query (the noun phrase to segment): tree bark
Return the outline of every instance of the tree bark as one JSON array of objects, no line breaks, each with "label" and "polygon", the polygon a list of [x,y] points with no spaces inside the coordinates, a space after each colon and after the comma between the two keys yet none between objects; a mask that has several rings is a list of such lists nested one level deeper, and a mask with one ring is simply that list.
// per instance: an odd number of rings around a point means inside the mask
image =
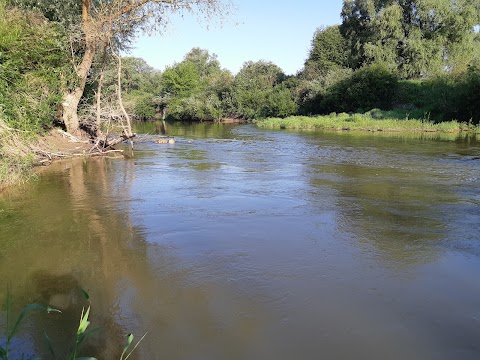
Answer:
[{"label": "tree bark", "polygon": [[102,66],[98,82],[96,98],[96,120],[95,127],[94,132],[95,130],[95,135],[97,138],[101,136],[102,133],[101,128],[101,100],[102,88],[105,76],[107,51],[107,47],[105,44],[103,52]]},{"label": "tree bark", "polygon": [[117,80],[117,96],[119,105],[122,112],[124,116],[126,121],[126,125],[123,126],[125,137],[126,135],[128,139],[134,136],[132,132],[131,122],[130,117],[125,108],[123,104],[121,84],[121,79],[122,61],[121,57],[112,51],[113,55],[117,58],[118,63]]},{"label": "tree bark", "polygon": [[70,89],[66,91],[63,97],[62,108],[62,118],[68,132],[77,136],[83,135],[80,128],[80,124],[78,116],[78,106],[83,95],[87,79],[88,74],[92,66],[95,56],[96,50],[95,33],[94,24],[91,17],[91,0],[82,0],[82,25],[85,37],[85,51],[81,63],[76,69],[76,74],[78,78],[78,84],[74,89]]}]

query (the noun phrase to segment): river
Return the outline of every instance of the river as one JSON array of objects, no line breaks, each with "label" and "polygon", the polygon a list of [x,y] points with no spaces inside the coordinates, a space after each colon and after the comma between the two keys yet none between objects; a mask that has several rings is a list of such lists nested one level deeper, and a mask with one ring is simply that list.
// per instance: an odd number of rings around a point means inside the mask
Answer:
[{"label": "river", "polygon": [[[84,346],[82,354],[105,359],[119,359],[126,333],[133,332],[137,339],[148,333],[130,358],[145,359],[480,359],[480,143],[474,138],[452,138],[434,135],[412,136],[323,132],[262,131],[251,125],[201,124],[171,124],[168,132],[176,137],[175,145],[153,144],[156,128],[149,123],[136,131],[148,133],[136,144],[134,157],[82,159],[59,162],[41,170],[35,181],[0,194],[0,296],[3,300],[9,283],[14,312],[29,302],[48,303],[62,310],[62,314],[31,313],[13,342],[13,355],[49,357],[43,331],[51,338],[58,358],[64,356],[73,338],[84,301],[78,289],[84,289],[90,295],[92,328],[101,328]],[[0,319],[0,333],[5,329],[5,310]]]}]

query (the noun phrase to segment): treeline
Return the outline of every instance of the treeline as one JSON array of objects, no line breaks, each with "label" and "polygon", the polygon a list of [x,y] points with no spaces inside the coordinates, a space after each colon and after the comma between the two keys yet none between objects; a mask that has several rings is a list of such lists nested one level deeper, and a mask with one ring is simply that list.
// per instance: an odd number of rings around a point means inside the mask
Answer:
[{"label": "treeline", "polygon": [[[252,119],[296,115],[329,114],[333,112],[365,112],[375,108],[397,112],[402,117],[428,118],[435,121],[452,120],[480,122],[480,35],[478,31],[480,20],[480,0],[344,0],[340,25],[319,28],[313,36],[309,53],[303,68],[295,76],[288,76],[276,65],[268,61],[246,62],[236,75],[223,68],[216,57],[205,50],[194,48],[179,62],[168,67],[162,72],[154,69],[141,59],[128,57],[122,59],[121,86],[125,108],[138,119],[146,120],[158,117],[169,117],[182,120]],[[19,0],[0,0],[0,122],[19,129],[50,127],[60,117],[59,110],[68,90],[74,88],[79,80],[75,75],[79,55],[85,52],[84,46],[76,48],[67,24],[75,23],[61,7],[62,1],[35,11],[35,1]],[[102,111],[114,113],[108,105],[116,101],[118,63],[112,56],[106,61],[101,51],[96,52],[80,105],[80,119],[85,122],[95,117],[97,94],[101,92]],[[72,5],[71,15],[78,16],[78,9]],[[76,0],[69,0],[68,4],[77,4]],[[13,6],[18,3],[22,10]],[[77,63],[71,60],[76,55]]]},{"label": "treeline", "polygon": [[[246,62],[235,77],[230,71],[222,68],[217,58],[206,50],[195,48],[185,55],[184,60],[171,66],[160,72],[147,65],[143,59],[128,57],[123,59],[121,82],[126,107],[137,119],[146,120],[159,116],[163,116],[186,121],[218,120],[227,118],[248,119],[271,116],[285,116],[293,114],[298,110],[294,98],[295,86],[294,77],[287,77],[278,66],[266,61]],[[104,90],[105,97],[112,96],[116,89],[116,66],[113,62],[106,72]],[[92,84],[92,92],[96,84]]]},{"label": "treeline", "polygon": [[480,36],[478,29],[480,18],[480,2],[470,0],[462,1],[393,0],[385,1],[361,0],[346,0],[343,5],[341,25],[321,28],[314,35],[310,52],[304,68],[298,76],[300,92],[299,105],[301,114],[327,114],[331,112],[364,112],[376,107],[385,110],[397,109],[398,113],[421,118],[428,117],[436,121],[458,120],[480,122]]},{"label": "treeline", "polygon": [[[319,28],[313,37],[309,54],[303,69],[294,76],[286,76],[278,66],[268,61],[246,62],[236,76],[223,69],[214,55],[197,48],[186,55],[183,61],[167,68],[162,74],[156,73],[156,88],[154,92],[144,91],[137,101],[133,95],[131,107],[138,118],[150,118],[152,114],[166,109],[168,116],[185,120],[213,120],[225,118],[252,119],[273,116],[328,114],[334,112],[365,112],[375,108],[395,111],[402,117],[428,118],[435,121],[459,120],[480,123],[480,36],[478,30],[480,8],[479,1],[458,1],[394,0],[384,1],[362,0],[346,0],[343,5],[341,25]],[[147,93],[151,96],[148,104]]]}]

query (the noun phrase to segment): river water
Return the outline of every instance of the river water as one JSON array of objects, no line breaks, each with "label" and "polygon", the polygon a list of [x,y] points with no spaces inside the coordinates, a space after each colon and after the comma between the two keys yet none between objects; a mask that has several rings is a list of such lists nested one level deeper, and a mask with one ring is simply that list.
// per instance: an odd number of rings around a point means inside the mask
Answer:
[{"label": "river water", "polygon": [[[131,359],[480,359],[480,143],[473,138],[388,136],[377,134],[295,132],[259,130],[254,125],[172,124],[168,131],[177,138],[175,145],[153,144],[156,128],[146,124],[138,131],[149,132],[135,146],[134,157],[83,159],[56,163],[40,171],[36,181],[0,194],[0,296],[4,298],[9,283],[14,312],[33,301],[61,308],[62,314],[31,313],[13,342],[14,356],[37,354],[50,359],[43,332],[51,338],[57,357],[63,357],[72,341],[84,301],[78,288],[90,293],[92,328],[101,327],[83,348],[83,354],[105,359],[119,359],[126,333],[133,332],[137,340],[148,331]],[[0,330],[4,330],[6,315],[2,312]]]}]

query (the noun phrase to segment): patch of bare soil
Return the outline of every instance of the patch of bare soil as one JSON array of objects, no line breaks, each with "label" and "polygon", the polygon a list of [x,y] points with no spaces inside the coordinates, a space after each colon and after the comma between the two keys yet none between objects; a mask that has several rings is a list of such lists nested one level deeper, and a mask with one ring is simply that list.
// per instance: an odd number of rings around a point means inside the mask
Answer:
[{"label": "patch of bare soil", "polygon": [[38,158],[38,165],[45,165],[57,159],[63,159],[77,157],[85,157],[100,156],[105,154],[118,153],[122,150],[104,149],[89,140],[78,138],[59,129],[51,129],[48,133],[37,140],[36,143],[31,145],[31,148]]}]

